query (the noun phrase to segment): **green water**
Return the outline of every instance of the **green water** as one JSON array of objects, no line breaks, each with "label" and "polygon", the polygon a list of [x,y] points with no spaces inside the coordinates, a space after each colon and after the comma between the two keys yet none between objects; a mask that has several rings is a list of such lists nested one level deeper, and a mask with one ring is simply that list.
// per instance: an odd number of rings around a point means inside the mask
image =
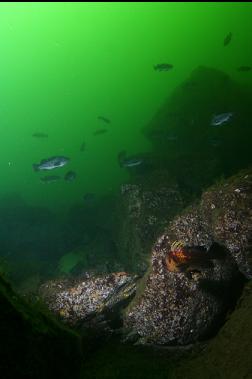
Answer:
[{"label": "green water", "polygon": [[[28,204],[45,206],[54,209],[66,210],[75,203],[82,202],[83,194],[90,192],[101,195],[115,191],[128,176],[127,170],[119,167],[116,155],[123,149],[129,154],[151,151],[151,144],[140,131],[147,125],[169,95],[199,64],[223,70],[239,81],[252,82],[252,75],[237,72],[236,67],[252,64],[251,42],[252,18],[252,4],[248,3],[88,3],[0,3],[0,84],[1,155],[0,164],[1,180],[0,198],[15,194],[23,198]],[[76,171],[78,177],[74,183],[59,182],[46,185],[39,181],[40,174],[33,171],[32,164],[54,155],[64,155],[72,159],[67,167],[55,170],[53,174],[63,175],[70,169]],[[163,62],[173,63],[174,69],[166,73],[157,73],[152,65]],[[230,30],[234,36],[229,46],[223,48],[223,40]],[[49,137],[42,139],[31,137],[34,132],[48,133]],[[107,125],[96,119],[100,115],[110,118],[112,123]],[[107,133],[95,136],[93,131],[107,127]],[[79,148],[84,140],[87,149],[82,153]]]}]

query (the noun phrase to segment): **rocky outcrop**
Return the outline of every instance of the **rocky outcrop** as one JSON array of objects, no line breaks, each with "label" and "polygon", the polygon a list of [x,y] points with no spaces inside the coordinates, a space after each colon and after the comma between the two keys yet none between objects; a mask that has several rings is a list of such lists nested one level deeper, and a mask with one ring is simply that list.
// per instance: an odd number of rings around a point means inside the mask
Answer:
[{"label": "rocky outcrop", "polygon": [[[75,279],[52,280],[40,286],[40,295],[53,313],[57,315],[65,322],[73,326],[78,326],[83,327],[84,323],[88,322],[93,319],[99,323],[102,319],[105,327],[107,327],[105,314],[112,310],[114,310],[121,306],[125,306],[135,293],[137,276],[131,276],[124,272],[99,275],[91,275],[87,273],[80,278]],[[102,317],[97,317],[102,315]]]},{"label": "rocky outcrop", "polygon": [[252,377],[252,320],[251,316],[252,308],[252,282],[246,283],[246,285],[235,309],[229,316],[225,324],[214,338],[209,341],[191,346],[158,346],[160,347],[133,346],[129,344],[121,344],[117,341],[113,343],[108,343],[86,361],[85,374],[85,378],[94,378],[98,379],[111,378],[115,379],[120,378],[158,379],[162,378],[179,379],[211,379],[215,378],[222,379],[243,379]]},{"label": "rocky outcrop", "polygon": [[186,378],[191,379],[210,379],[214,378],[229,379],[248,378],[252,377],[252,337],[251,333],[252,329],[252,320],[251,316],[252,308],[252,283],[250,282],[245,287],[241,298],[238,303],[236,308],[216,337],[201,351],[192,354],[179,364],[170,376],[173,379],[182,379]]},{"label": "rocky outcrop", "polygon": [[[252,164],[250,141],[252,137],[252,130],[250,126],[252,104],[251,87],[245,86],[236,82],[224,72],[208,67],[198,66],[186,80],[177,87],[173,93],[169,96],[148,125],[144,127],[143,132],[153,145],[153,155],[159,159],[159,167],[165,167],[176,179],[187,196],[201,193],[202,189],[212,185],[215,178],[221,175],[229,176]],[[230,122],[219,127],[211,127],[211,120],[214,114],[219,114],[232,111],[233,117]]]},{"label": "rocky outcrop", "polygon": [[121,190],[120,197],[118,201],[118,224],[116,237],[119,259],[126,269],[141,273],[148,267],[151,247],[158,235],[178,211],[182,209],[183,203],[177,184],[171,177],[167,171],[162,170],[160,171],[155,171],[141,178],[141,184],[136,180],[132,183],[125,184],[121,186]]},{"label": "rocky outcrop", "polygon": [[[189,208],[171,222],[165,232],[158,240],[152,252],[152,267],[147,279],[145,288],[142,294],[128,309],[125,316],[125,326],[130,327],[139,337],[139,343],[168,344],[188,344],[207,337],[213,333],[223,319],[225,312],[233,303],[242,283],[242,273],[249,279],[252,273],[251,258],[251,225],[252,203],[252,171],[248,170],[214,186],[204,193],[200,202]],[[190,267],[189,261],[185,269],[175,273],[167,268],[166,259],[174,241],[182,241],[184,245],[194,247],[200,246],[208,250],[214,245],[211,265],[198,265]]]}]

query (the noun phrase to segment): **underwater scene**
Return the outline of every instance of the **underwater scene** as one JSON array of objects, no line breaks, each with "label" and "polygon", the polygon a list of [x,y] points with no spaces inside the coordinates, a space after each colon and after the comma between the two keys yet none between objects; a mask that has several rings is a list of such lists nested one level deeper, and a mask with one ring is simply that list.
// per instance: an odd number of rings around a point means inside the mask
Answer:
[{"label": "underwater scene", "polygon": [[0,379],[78,379],[252,379],[252,3],[239,2],[58,2],[1,2],[0,7],[0,114],[1,148],[0,170],[2,179],[0,191]]}]

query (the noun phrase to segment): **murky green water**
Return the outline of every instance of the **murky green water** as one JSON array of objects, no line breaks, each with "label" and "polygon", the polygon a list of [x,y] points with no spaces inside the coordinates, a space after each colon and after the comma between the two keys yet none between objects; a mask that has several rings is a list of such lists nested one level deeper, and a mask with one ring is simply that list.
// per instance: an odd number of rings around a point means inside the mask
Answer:
[{"label": "murky green water", "polygon": [[[3,198],[14,193],[30,204],[65,210],[77,202],[81,203],[83,194],[89,192],[102,195],[118,189],[120,183],[127,178],[127,170],[119,167],[117,156],[120,151],[126,150],[128,154],[151,151],[151,144],[140,131],[147,125],[169,95],[199,64],[223,70],[239,81],[252,82],[252,73],[240,73],[235,69],[242,65],[251,65],[252,60],[251,43],[252,3],[127,3],[112,3],[10,3],[1,3],[0,8],[0,84],[1,155],[0,164],[2,182],[0,194]],[[63,175],[70,169],[77,172],[77,180],[72,183],[61,181],[47,185],[40,182],[39,178],[47,173],[34,173],[32,164],[54,155],[64,155],[72,159],[67,167],[55,170],[52,174]],[[170,72],[160,73],[155,71],[152,66],[164,62],[172,63],[174,67]],[[233,37],[229,45],[224,48],[223,40],[231,30]],[[36,132],[48,133],[48,138],[36,138],[31,135]],[[108,125],[96,118],[101,115],[112,120]],[[106,128],[106,134],[93,135],[96,130]],[[85,151],[80,151],[81,144],[85,141]]]}]

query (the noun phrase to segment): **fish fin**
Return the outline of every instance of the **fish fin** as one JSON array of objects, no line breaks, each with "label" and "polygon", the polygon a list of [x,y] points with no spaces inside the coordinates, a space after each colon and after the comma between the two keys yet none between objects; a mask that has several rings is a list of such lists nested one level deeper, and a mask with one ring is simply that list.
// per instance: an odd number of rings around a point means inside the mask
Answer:
[{"label": "fish fin", "polygon": [[126,156],[126,152],[125,150],[118,153],[118,159],[120,167],[123,167],[123,160],[124,160]]},{"label": "fish fin", "polygon": [[33,166],[34,171],[39,171],[39,166],[40,165],[36,164],[31,165]]}]

